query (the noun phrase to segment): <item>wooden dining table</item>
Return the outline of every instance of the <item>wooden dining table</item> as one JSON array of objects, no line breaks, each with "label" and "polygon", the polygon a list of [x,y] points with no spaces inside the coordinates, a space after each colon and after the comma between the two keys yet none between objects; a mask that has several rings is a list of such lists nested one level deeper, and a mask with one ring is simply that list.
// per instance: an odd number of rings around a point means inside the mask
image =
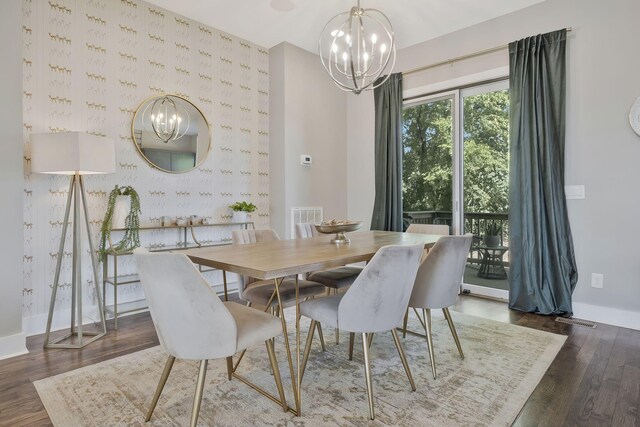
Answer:
[{"label": "wooden dining table", "polygon": [[[285,277],[296,276],[296,291],[295,352],[296,366],[294,367],[284,313],[280,315],[296,407],[288,409],[296,415],[301,415],[300,356],[300,331],[299,298],[297,284],[297,275],[370,260],[381,247],[389,245],[409,245],[421,243],[428,249],[442,236],[425,234],[377,231],[363,231],[349,234],[350,244],[331,244],[332,235],[325,235],[306,239],[280,240],[258,243],[190,249],[184,252],[194,263],[263,280],[274,280],[275,290],[272,299],[276,298],[282,308],[279,287]],[[264,394],[264,390],[257,390]]]}]

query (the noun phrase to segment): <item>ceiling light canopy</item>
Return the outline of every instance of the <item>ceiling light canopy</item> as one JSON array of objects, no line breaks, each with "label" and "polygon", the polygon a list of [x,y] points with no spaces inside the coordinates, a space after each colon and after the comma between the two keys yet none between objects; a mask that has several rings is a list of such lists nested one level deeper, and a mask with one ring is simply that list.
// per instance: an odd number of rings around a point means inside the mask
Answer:
[{"label": "ceiling light canopy", "polygon": [[[365,9],[360,7],[360,0],[358,0],[357,5],[349,11],[337,15],[328,22],[322,32],[319,41],[319,52],[322,63],[326,70],[334,81],[341,89],[359,94],[364,90],[371,90],[380,85],[389,77],[395,63],[396,51],[393,29],[389,20],[383,13],[376,9]],[[386,78],[377,82],[377,79],[386,73]]]}]

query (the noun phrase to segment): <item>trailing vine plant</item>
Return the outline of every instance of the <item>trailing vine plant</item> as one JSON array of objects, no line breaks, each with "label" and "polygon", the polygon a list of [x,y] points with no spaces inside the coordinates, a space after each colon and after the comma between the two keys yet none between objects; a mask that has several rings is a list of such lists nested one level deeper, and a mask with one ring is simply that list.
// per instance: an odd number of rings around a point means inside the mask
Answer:
[{"label": "trailing vine plant", "polygon": [[[118,253],[130,251],[140,246],[139,235],[139,216],[141,212],[140,207],[140,202],[138,194],[134,188],[130,186],[126,186],[120,187],[116,185],[109,195],[107,209],[101,227],[101,236],[99,250],[101,259],[107,251]],[[125,220],[125,233],[121,241],[111,247],[110,238],[114,209],[117,196],[130,196],[130,209]]]}]

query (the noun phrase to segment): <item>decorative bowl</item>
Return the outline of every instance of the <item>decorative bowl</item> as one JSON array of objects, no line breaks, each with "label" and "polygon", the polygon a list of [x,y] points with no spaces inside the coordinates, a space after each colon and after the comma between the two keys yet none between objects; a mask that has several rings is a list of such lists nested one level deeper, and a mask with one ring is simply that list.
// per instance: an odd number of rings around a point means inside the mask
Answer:
[{"label": "decorative bowl", "polygon": [[354,231],[360,228],[362,224],[362,221],[338,221],[334,223],[328,223],[316,224],[315,226],[318,232],[325,234],[336,234],[334,238],[331,241],[331,243],[336,244],[342,244],[349,243],[350,239],[346,237],[345,233],[348,232]]}]

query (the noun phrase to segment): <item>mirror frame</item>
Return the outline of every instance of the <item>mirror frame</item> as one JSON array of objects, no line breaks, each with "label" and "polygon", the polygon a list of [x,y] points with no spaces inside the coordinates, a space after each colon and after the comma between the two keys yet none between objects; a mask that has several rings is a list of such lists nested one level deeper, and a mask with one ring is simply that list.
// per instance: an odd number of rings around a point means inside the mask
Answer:
[{"label": "mirror frame", "polygon": [[[136,109],[131,124],[131,135],[132,141],[138,153],[151,168],[159,170],[163,172],[174,174],[179,174],[191,172],[201,166],[208,158],[212,150],[213,140],[213,134],[211,125],[202,111],[197,106],[187,99],[178,95],[170,93],[163,93],[150,96],[143,100]],[[206,125],[209,134],[208,141],[208,149],[205,155],[200,162],[196,163],[194,167],[190,169],[182,171],[173,171],[162,168],[156,165],[146,157],[137,143],[135,135],[135,123],[139,113],[141,113],[141,108],[154,99],[163,97],[169,97],[178,99],[191,105],[202,117]]]}]

